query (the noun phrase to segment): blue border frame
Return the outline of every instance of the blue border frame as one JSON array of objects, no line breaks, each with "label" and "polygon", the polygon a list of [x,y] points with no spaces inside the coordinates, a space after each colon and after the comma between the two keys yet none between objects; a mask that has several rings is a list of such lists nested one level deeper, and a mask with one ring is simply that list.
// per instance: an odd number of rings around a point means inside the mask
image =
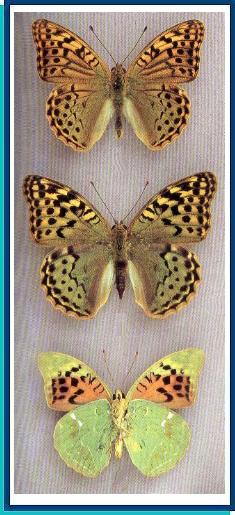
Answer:
[{"label": "blue border frame", "polygon": [[[9,395],[10,377],[9,371],[10,357],[10,230],[10,93],[10,5],[17,5],[61,5],[65,4],[65,0],[42,0],[38,2],[34,0],[6,0],[5,5],[0,7],[0,36],[2,44],[0,48],[0,74],[4,68],[4,75],[0,76],[0,115],[2,123],[0,125],[0,150],[2,157],[0,164],[0,190],[2,194],[2,218],[4,215],[4,225],[0,226],[0,239],[2,252],[0,252],[0,268],[2,272],[2,284],[4,284],[0,296],[0,307],[2,315],[2,324],[1,331],[3,344],[0,352],[2,358],[0,362],[0,372],[5,392],[3,399],[4,410],[0,410],[1,425],[4,429],[4,438],[0,438],[0,457],[2,464],[2,475],[5,479],[0,484],[0,512],[17,511],[24,513],[44,512],[58,512],[62,514],[70,512],[79,512],[81,515],[98,511],[110,513],[115,512],[125,513],[130,511],[143,513],[156,512],[160,515],[170,515],[176,512],[192,513],[199,512],[203,515],[215,515],[219,512],[224,515],[231,510],[235,510],[235,496],[234,463],[235,455],[233,441],[231,437],[231,482],[230,505],[220,506],[166,506],[102,506],[82,506],[78,505],[74,506],[14,506],[10,504],[10,426],[9,422],[10,414],[10,399]],[[232,94],[235,90],[234,85],[235,54],[232,50],[235,46],[235,37],[232,32],[235,28],[235,0],[230,2],[224,1],[192,1],[181,0],[180,5],[229,5],[231,13],[231,128],[233,128],[232,123],[235,118],[235,109]],[[235,389],[234,383],[231,387],[231,415],[230,426],[232,435],[235,429],[233,393]],[[163,1],[156,2],[149,1],[147,5],[178,5],[177,0]],[[70,0],[69,5],[85,4],[90,5],[99,5],[99,2],[93,2]],[[107,2],[103,0],[101,4],[114,5],[131,5],[132,1]],[[231,379],[235,352],[231,344]],[[231,342],[233,342],[234,328],[233,317],[231,316]],[[231,173],[231,201],[234,190],[234,181]],[[234,161],[234,151],[231,139],[231,165]],[[231,282],[231,292],[235,287],[235,280],[232,275]],[[235,256],[231,245],[231,263]],[[5,157],[3,170],[3,152]],[[233,306],[231,300],[231,315]],[[140,1],[136,5],[144,3]]]}]

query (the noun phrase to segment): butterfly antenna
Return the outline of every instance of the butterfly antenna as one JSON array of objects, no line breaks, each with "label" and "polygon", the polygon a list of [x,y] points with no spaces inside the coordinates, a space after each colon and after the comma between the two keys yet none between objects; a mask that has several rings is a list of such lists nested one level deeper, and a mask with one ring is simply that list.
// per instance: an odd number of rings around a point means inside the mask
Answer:
[{"label": "butterfly antenna", "polygon": [[103,357],[108,373],[113,384],[114,384],[114,380],[109,367],[107,361],[106,357],[106,353],[104,349],[103,350]]},{"label": "butterfly antenna", "polygon": [[127,374],[125,378],[125,382],[126,380],[130,374],[131,371],[133,367],[138,356],[138,351],[136,351],[132,362],[127,373]]},{"label": "butterfly antenna", "polygon": [[137,41],[134,46],[123,61],[122,62],[121,64],[123,64],[126,60],[131,54],[134,50],[138,44],[143,35],[147,29],[147,25],[143,30]]},{"label": "butterfly antenna", "polygon": [[106,208],[110,215],[114,221],[115,224],[117,224],[117,220],[114,217],[107,205],[102,198],[95,186],[93,182],[94,181],[90,181],[91,186],[92,185],[98,196]]},{"label": "butterfly antenna", "polygon": [[106,51],[109,55],[115,64],[115,65],[117,64],[111,53],[109,51],[105,46],[104,43],[103,43],[95,32],[92,26],[90,24],[89,28],[97,39],[101,45]]},{"label": "butterfly antenna", "polygon": [[127,218],[134,209],[138,203],[142,196],[145,190],[149,183],[149,181],[146,181],[145,185],[137,200],[133,206],[127,214],[122,220],[122,222]]},{"label": "butterfly antenna", "polygon": [[[123,387],[125,386],[127,379],[128,378],[133,367],[138,356],[138,351],[136,351],[132,362],[129,368],[129,370],[128,370],[123,383]],[[124,390],[125,392],[125,389]]]}]

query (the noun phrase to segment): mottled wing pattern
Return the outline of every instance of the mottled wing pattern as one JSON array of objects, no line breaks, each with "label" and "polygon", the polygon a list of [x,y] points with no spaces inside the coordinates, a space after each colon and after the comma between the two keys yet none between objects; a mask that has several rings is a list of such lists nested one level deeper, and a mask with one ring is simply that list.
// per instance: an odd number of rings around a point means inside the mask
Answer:
[{"label": "mottled wing pattern", "polygon": [[152,84],[151,81],[146,84],[139,80],[137,81],[128,81],[126,96],[124,100],[124,114],[132,126],[137,137],[151,150],[161,150],[179,136],[185,128],[190,114],[190,101],[185,91],[177,86],[161,84],[161,83]]},{"label": "mottled wing pattern", "polygon": [[57,138],[76,151],[89,151],[92,147],[102,136],[114,112],[113,104],[109,96],[109,92],[107,84],[101,84],[98,82],[85,84],[80,81],[72,84],[66,84],[52,91],[47,101],[47,116],[51,129]]},{"label": "mottled wing pattern", "polygon": [[173,27],[164,32],[152,40],[140,53],[128,69],[127,76],[132,78],[134,77],[144,79],[149,82],[149,81],[165,83],[182,83],[194,80],[198,73],[200,60],[200,49],[204,36],[204,27],[203,23],[197,20],[188,20]]},{"label": "mottled wing pattern", "polygon": [[100,474],[108,465],[110,461],[112,448],[112,443],[116,436],[117,432],[112,422],[110,405],[107,400],[103,399],[78,407],[64,416],[57,422],[54,433],[54,445],[60,456],[64,460],[67,465],[77,472],[87,477],[93,478]]},{"label": "mottled wing pattern", "polygon": [[37,50],[37,64],[39,75],[45,81],[57,83],[61,85],[52,91],[47,102],[47,117],[51,128],[56,137],[75,150],[80,151],[88,151],[102,136],[113,114],[113,106],[109,97],[110,71],[108,67],[94,51],[77,35],[55,23],[45,20],[37,20],[33,25],[33,35]]},{"label": "mottled wing pattern", "polygon": [[107,243],[111,238],[111,229],[103,218],[86,199],[70,188],[58,182],[48,178],[34,175],[28,175],[24,181],[23,188],[26,199],[29,206],[30,216],[30,231],[34,240],[42,245],[49,246],[60,246],[70,242],[74,243],[79,247],[85,245],[94,245],[95,241]]},{"label": "mottled wing pattern", "polygon": [[190,429],[187,423],[181,416],[170,410],[165,406],[161,406],[146,400],[140,399],[130,401],[128,408],[128,433],[124,437],[124,441],[133,464],[146,476],[155,477],[173,468],[184,456],[189,444],[191,435]]},{"label": "mottled wing pattern", "polygon": [[205,238],[210,227],[211,223],[211,203],[215,195],[217,183],[215,175],[209,172],[203,172],[185,178],[164,188],[161,192],[153,196],[140,211],[129,226],[129,237],[134,241],[142,241],[156,243],[165,241],[179,243],[197,242]]},{"label": "mottled wing pattern", "polygon": [[39,368],[44,380],[44,390],[48,406],[54,410],[63,411],[68,411],[73,410],[77,405],[84,404],[101,399],[111,399],[111,393],[109,389],[91,368],[80,360],[66,354],[55,352],[44,352],[39,355],[38,363]]},{"label": "mottled wing pattern", "polygon": [[111,75],[108,67],[102,59],[90,48],[88,44],[75,34],[67,29],[53,22],[43,19],[39,19],[34,22],[32,26],[33,36],[37,51],[37,66],[39,75],[44,81],[60,83],[67,82],[72,83],[79,79],[94,79],[108,77]]},{"label": "mottled wing pattern", "polygon": [[201,278],[200,266],[197,258],[195,254],[181,247],[167,244],[163,246],[149,247],[145,244],[137,244],[129,251],[128,262],[128,270],[136,301],[144,311],[146,315],[152,318],[164,318],[178,311],[187,304],[194,297]]},{"label": "mottled wing pattern", "polygon": [[187,82],[195,79],[199,70],[200,54],[200,48],[204,35],[204,26],[199,20],[190,20],[179,24],[163,33],[151,41],[138,56],[128,69],[127,76],[126,97],[124,101],[124,113],[131,124],[138,138],[151,150],[160,150],[177,138],[185,128],[190,114],[190,101],[185,91],[179,88],[176,84]]},{"label": "mottled wing pattern", "polygon": [[103,245],[94,247],[80,252],[72,246],[67,247],[55,250],[46,256],[42,264],[41,271],[41,283],[46,293],[47,298],[52,304],[57,309],[66,315],[75,317],[79,319],[88,319],[93,318],[108,298],[113,284],[114,270],[113,256],[110,248]]},{"label": "mottled wing pattern", "polygon": [[199,375],[201,371],[204,361],[204,352],[198,348],[191,348],[178,351],[166,357],[152,365],[138,378],[128,392],[127,397],[129,400],[138,399],[148,400],[159,404],[163,404],[172,409],[178,409],[191,406],[195,401],[197,396]]}]

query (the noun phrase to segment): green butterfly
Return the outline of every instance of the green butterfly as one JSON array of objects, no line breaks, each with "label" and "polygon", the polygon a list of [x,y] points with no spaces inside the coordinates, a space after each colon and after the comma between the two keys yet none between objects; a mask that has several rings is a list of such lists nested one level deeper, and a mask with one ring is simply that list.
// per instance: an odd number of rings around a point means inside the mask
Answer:
[{"label": "green butterfly", "polygon": [[44,379],[46,399],[49,407],[56,410],[69,412],[56,423],[54,434],[54,445],[60,456],[68,466],[84,476],[93,478],[100,474],[108,465],[110,461],[113,443],[116,458],[121,458],[124,444],[133,463],[145,476],[154,477],[166,472],[174,467],[184,455],[190,442],[190,428],[183,418],[172,410],[191,406],[196,399],[199,374],[204,362],[204,354],[201,349],[191,348],[173,353],[149,367],[137,380],[126,395],[118,388],[112,397],[111,391],[92,369],[78,359],[61,353],[47,352],[39,355],[39,368]]}]

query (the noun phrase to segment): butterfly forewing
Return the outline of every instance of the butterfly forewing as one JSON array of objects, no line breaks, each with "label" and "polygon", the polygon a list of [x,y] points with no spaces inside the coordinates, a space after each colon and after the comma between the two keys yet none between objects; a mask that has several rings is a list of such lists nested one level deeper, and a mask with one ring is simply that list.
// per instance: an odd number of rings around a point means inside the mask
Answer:
[{"label": "butterfly forewing", "polygon": [[140,53],[136,59],[131,65],[128,70],[127,77],[134,78],[144,78],[149,86],[149,81],[166,83],[168,82],[176,84],[177,82],[182,83],[193,80],[196,76],[199,70],[200,54],[200,47],[204,37],[204,27],[203,23],[197,20],[188,20],[173,27],[164,32],[152,40]]},{"label": "butterfly forewing", "polygon": [[66,354],[54,352],[45,352],[40,354],[38,359],[39,368],[44,380],[44,387],[47,403],[50,408],[60,411],[67,411],[74,410],[78,404],[85,404],[100,399],[105,399],[109,400],[111,396],[110,390],[94,371],[87,365],[80,360]]},{"label": "butterfly forewing", "polygon": [[204,361],[204,354],[202,350],[198,348],[191,348],[173,353],[152,365],[138,378],[130,389],[127,395],[128,400],[143,399],[158,403],[163,404],[172,409],[179,409],[191,406],[195,402],[197,395],[199,374],[200,374]]},{"label": "butterfly forewing", "polygon": [[34,40],[36,44],[37,54],[37,65],[39,74],[42,79],[47,81],[60,83],[65,82],[76,82],[76,79],[89,79],[97,80],[97,77],[107,81],[110,76],[110,71],[108,67],[89,45],[78,36],[67,29],[53,22],[43,19],[41,19],[34,22],[32,28]]},{"label": "butterfly forewing", "polygon": [[159,193],[153,196],[140,211],[129,226],[130,239],[141,241],[148,243],[168,242],[183,243],[200,241],[205,238],[210,227],[211,223],[211,202],[215,196],[217,182],[215,175],[209,172],[203,172],[185,178],[172,184],[165,188]]},{"label": "butterfly forewing", "polygon": [[97,242],[106,244],[111,238],[111,231],[109,226],[105,220],[95,208],[82,196],[67,186],[51,179],[44,177],[34,175],[30,175],[25,178],[23,186],[24,193],[30,210],[30,231],[33,237],[36,242],[46,246],[61,245],[71,242],[75,243],[79,247],[93,245]]}]

